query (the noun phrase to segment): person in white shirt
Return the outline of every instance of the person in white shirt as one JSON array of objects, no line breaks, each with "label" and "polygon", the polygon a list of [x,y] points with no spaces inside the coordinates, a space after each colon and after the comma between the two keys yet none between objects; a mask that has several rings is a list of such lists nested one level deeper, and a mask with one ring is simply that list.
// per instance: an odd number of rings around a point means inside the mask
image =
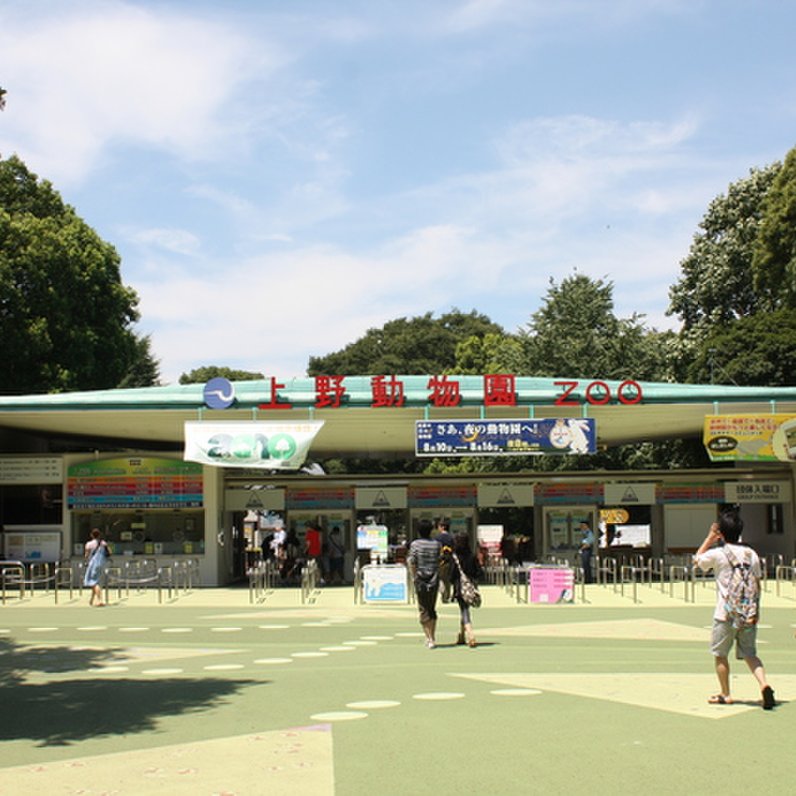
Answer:
[{"label": "person in white shirt", "polygon": [[775,706],[774,691],[768,683],[764,666],[756,651],[757,622],[759,618],[759,606],[752,618],[742,627],[736,627],[727,611],[728,597],[734,567],[744,561],[749,566],[750,576],[757,580],[757,593],[759,597],[760,560],[755,551],[740,542],[743,522],[736,510],[722,511],[718,522],[712,523],[707,535],[694,556],[694,564],[704,571],[713,570],[716,582],[717,599],[713,617],[711,644],[720,691],[708,700],[711,704],[731,704],[729,654],[734,642],[736,649],[736,658],[745,660],[761,689],[763,709],[770,710]]}]

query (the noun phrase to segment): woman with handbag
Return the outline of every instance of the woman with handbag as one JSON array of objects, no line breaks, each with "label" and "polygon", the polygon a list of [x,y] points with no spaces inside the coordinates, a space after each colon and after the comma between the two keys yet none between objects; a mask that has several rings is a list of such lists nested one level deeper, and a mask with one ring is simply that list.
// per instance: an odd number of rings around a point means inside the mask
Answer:
[{"label": "woman with handbag", "polygon": [[84,577],[84,586],[91,589],[89,604],[96,607],[104,607],[101,597],[101,587],[102,577],[107,561],[110,556],[108,545],[101,537],[101,532],[97,527],[91,530],[91,538],[84,546],[84,555],[86,566]]},{"label": "woman with handbag", "polygon": [[455,537],[453,556],[455,565],[452,574],[453,593],[460,610],[460,631],[457,640],[457,644],[473,647],[477,645],[473,632],[470,609],[480,605],[480,595],[477,589],[477,584],[483,573],[481,566],[471,547],[468,532],[458,532]]}]

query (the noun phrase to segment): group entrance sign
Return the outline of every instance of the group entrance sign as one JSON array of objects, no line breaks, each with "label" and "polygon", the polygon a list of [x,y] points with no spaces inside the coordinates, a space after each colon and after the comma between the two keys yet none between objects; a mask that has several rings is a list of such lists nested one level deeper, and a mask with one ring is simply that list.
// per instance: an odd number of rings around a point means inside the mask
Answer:
[{"label": "group entrance sign", "polygon": [[499,455],[589,454],[596,453],[596,425],[593,418],[548,418],[498,421],[494,420],[470,420],[464,421],[448,420],[416,421],[415,452],[417,456],[474,456]]}]

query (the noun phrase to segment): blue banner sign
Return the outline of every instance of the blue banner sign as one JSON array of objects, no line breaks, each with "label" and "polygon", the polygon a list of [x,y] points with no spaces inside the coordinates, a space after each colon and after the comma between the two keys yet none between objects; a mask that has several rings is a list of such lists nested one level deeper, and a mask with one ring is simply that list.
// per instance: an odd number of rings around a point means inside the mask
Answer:
[{"label": "blue banner sign", "polygon": [[442,420],[416,421],[415,451],[417,456],[489,456],[512,455],[587,454],[596,453],[596,420],[589,418],[549,418],[543,419],[480,420],[454,421]]}]

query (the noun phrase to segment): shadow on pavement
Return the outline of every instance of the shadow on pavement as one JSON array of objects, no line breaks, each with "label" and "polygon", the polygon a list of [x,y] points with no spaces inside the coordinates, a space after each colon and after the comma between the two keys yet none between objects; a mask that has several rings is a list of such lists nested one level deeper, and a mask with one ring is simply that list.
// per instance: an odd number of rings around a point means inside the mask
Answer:
[{"label": "shadow on pavement", "polygon": [[214,707],[247,686],[263,685],[265,681],[237,680],[214,678],[125,679],[96,677],[53,680],[49,682],[26,682],[29,673],[60,674],[67,672],[82,672],[102,664],[112,664],[118,654],[113,650],[100,650],[17,646],[4,638],[0,642],[0,700],[6,720],[0,723],[0,741],[27,739],[44,746],[62,746],[92,738],[113,735],[127,735],[155,729],[159,718],[198,712]]}]

